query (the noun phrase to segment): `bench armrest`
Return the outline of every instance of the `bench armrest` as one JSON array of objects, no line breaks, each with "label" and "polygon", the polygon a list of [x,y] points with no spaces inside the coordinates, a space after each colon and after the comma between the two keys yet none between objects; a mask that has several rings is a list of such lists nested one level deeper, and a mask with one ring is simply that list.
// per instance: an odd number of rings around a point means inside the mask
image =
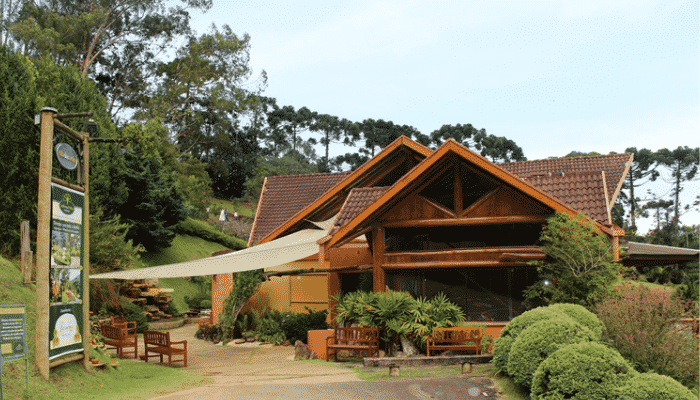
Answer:
[{"label": "bench armrest", "polygon": [[184,341],[171,341],[170,343],[171,347],[173,345],[184,345],[184,348],[186,351],[187,347],[187,340],[182,340]]}]

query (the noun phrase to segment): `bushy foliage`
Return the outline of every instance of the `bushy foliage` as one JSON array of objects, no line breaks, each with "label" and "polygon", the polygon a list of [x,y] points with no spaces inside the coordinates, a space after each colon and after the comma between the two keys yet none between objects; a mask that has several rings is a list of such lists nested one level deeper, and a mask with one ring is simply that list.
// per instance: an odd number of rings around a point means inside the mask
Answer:
[{"label": "bushy foliage", "polygon": [[327,329],[328,325],[326,321],[327,315],[327,310],[314,311],[307,307],[307,313],[285,313],[283,320],[282,327],[285,337],[288,340],[293,344],[298,340],[307,343],[307,332],[313,330]]},{"label": "bushy foliage", "polygon": [[519,334],[512,346],[508,360],[507,368],[508,374],[512,377],[514,382],[524,387],[530,388],[533,375],[539,366],[546,358],[565,345],[598,340],[593,332],[567,318],[541,321],[534,324]]},{"label": "bushy foliage", "polygon": [[[211,307],[211,294],[206,292],[200,291],[191,296],[184,295],[184,299],[188,306],[193,310],[197,310],[206,309]],[[205,307],[203,303],[206,301],[209,302],[209,307]]]},{"label": "bushy foliage", "polygon": [[676,400],[698,400],[698,395],[691,392],[689,389],[670,377],[653,373],[642,373],[632,378],[617,389],[615,395],[609,398],[617,400],[644,400],[653,399]]},{"label": "bushy foliage", "polygon": [[677,324],[680,318],[684,318],[686,311],[684,304],[680,299],[673,297],[670,291],[662,290],[653,290],[646,286],[631,283],[618,286],[614,295],[598,304],[596,308],[596,313],[605,326],[604,338],[613,346],[641,372],[651,371],[670,376],[683,383],[697,385],[698,377],[698,344],[690,332],[678,331]]},{"label": "bushy foliage", "polygon": [[568,316],[574,321],[589,329],[596,334],[599,339],[603,331],[603,324],[596,315],[581,305],[566,303],[558,303],[547,307],[552,310]]},{"label": "bushy foliage", "polygon": [[37,111],[35,78],[30,64],[19,55],[0,45],[0,109],[0,146],[3,150],[3,160],[0,164],[0,205],[0,251],[18,255],[20,249],[20,224],[22,220],[28,220],[32,229],[36,230],[36,206],[39,157],[39,132],[33,125],[33,115]]},{"label": "bushy foliage", "polygon": [[[126,235],[129,225],[121,223],[119,217],[103,220],[103,213],[101,207],[91,211],[90,220],[90,273],[102,273],[121,270],[133,269],[139,257],[139,253],[144,251],[142,246],[134,245],[132,241],[126,239]],[[96,312],[104,307],[112,310],[120,308],[119,301],[118,285],[113,279],[91,279],[90,284],[90,310]]]},{"label": "bushy foliage", "polygon": [[282,344],[285,340],[285,336],[282,325],[283,325],[283,313],[273,308],[267,307],[260,311],[253,310],[255,341],[268,342],[277,345]]},{"label": "bushy foliage", "polygon": [[600,232],[595,224],[582,213],[572,218],[560,211],[549,217],[541,235],[542,249],[548,256],[546,260],[534,262],[541,276],[551,283],[545,286],[538,283],[528,288],[525,294],[528,299],[535,302],[543,301],[548,304],[561,303],[572,303],[586,305],[592,305],[610,293],[613,283],[617,281],[624,269],[621,264],[613,262],[611,241]]},{"label": "bushy foliage", "polygon": [[511,348],[520,333],[530,326],[538,322],[554,319],[568,318],[549,307],[540,307],[528,311],[512,319],[502,330],[494,346],[494,355],[492,361],[498,371],[507,372],[508,361],[510,354]]},{"label": "bushy foliage", "polygon": [[349,325],[354,324],[365,327],[376,327],[380,329],[382,340],[389,351],[393,352],[398,346],[400,336],[404,335],[421,349],[425,349],[425,339],[431,335],[434,327],[447,327],[456,325],[464,320],[464,315],[459,307],[450,302],[442,293],[430,299],[415,299],[407,292],[388,291],[383,293],[365,292],[353,292],[337,298],[336,313],[336,320],[339,325]]},{"label": "bushy foliage", "polygon": [[263,272],[260,268],[260,270],[244,271],[235,274],[233,288],[224,302],[224,306],[222,312],[219,316],[219,321],[218,325],[221,331],[223,338],[233,338],[235,325],[238,315],[243,307],[250,298],[255,293],[262,282]]},{"label": "bushy foliage", "polygon": [[124,316],[127,321],[135,321],[137,324],[137,331],[141,333],[143,330],[147,330],[149,326],[148,321],[142,309],[137,305],[133,303],[126,297],[121,296],[120,299],[121,312]]},{"label": "bushy foliage", "polygon": [[540,364],[533,376],[531,391],[531,399],[536,400],[552,399],[593,400],[598,399],[602,400],[609,399],[616,389],[630,378],[637,374],[633,368],[617,351],[597,342],[588,342],[564,346],[553,353]]},{"label": "bushy foliage", "polygon": [[197,220],[192,218],[188,218],[179,223],[178,232],[202,238],[206,240],[221,244],[233,250],[238,250],[246,248],[246,242],[240,238],[228,235],[218,230],[205,221]]}]

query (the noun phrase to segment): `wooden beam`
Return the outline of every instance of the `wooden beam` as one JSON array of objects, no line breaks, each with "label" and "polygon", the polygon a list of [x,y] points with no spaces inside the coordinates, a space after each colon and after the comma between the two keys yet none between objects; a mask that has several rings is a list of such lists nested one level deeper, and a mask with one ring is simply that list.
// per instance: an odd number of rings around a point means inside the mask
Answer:
[{"label": "wooden beam", "polygon": [[380,225],[375,225],[373,232],[373,291],[376,292],[381,293],[385,291],[385,273],[383,265],[385,261],[385,233],[384,228]]},{"label": "wooden beam", "polygon": [[459,213],[459,216],[463,216],[468,214],[479,207],[484,203],[494,196],[498,191],[502,189],[503,185],[497,187],[488,193],[484,195]]},{"label": "wooden beam", "polygon": [[503,217],[484,217],[470,218],[438,219],[431,219],[411,220],[387,222],[383,225],[387,228],[414,227],[429,227],[452,226],[488,225],[505,224],[536,223],[543,223],[547,220],[545,216],[507,216]]},{"label": "wooden beam", "polygon": [[54,122],[54,127],[60,129],[77,140],[81,142],[83,141],[84,137],[85,136],[81,134],[77,132],[76,132],[66,125],[64,124],[60,121],[54,116],[53,120]]},{"label": "wooden beam", "polygon": [[455,212],[458,216],[462,213],[463,209],[463,190],[460,177],[460,172],[459,163],[455,162],[454,165],[454,204]]},{"label": "wooden beam", "polygon": [[430,261],[426,262],[412,262],[390,263],[385,263],[383,266],[384,269],[404,269],[427,268],[448,268],[471,267],[505,267],[528,266],[527,262],[499,261]]},{"label": "wooden beam", "polygon": [[263,274],[266,279],[273,277],[277,277],[293,275],[309,274],[324,273],[332,273],[352,271],[360,271],[371,270],[373,266],[369,265],[363,265],[361,266],[355,266],[336,268],[310,268],[293,270],[283,271],[277,271],[267,272]]},{"label": "wooden beam", "polygon": [[503,253],[499,258],[500,261],[526,261],[541,260],[546,258],[546,254],[542,253],[538,254],[539,253]]},{"label": "wooden beam", "polygon": [[427,256],[434,257],[444,255],[475,254],[492,253],[500,252],[505,253],[516,253],[521,254],[528,253],[537,254],[542,252],[541,247],[537,246],[524,246],[520,247],[516,246],[510,246],[506,247],[486,247],[461,249],[441,250],[426,251],[404,252],[390,252],[385,254],[385,256],[395,257],[404,256]]}]

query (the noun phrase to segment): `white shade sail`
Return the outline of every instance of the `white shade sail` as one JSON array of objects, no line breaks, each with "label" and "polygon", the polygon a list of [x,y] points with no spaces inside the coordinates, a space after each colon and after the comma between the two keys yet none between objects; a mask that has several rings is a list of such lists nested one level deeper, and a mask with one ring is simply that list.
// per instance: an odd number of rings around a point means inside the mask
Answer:
[{"label": "white shade sail", "polygon": [[318,253],[319,247],[316,242],[327,234],[328,230],[305,229],[291,234],[281,238],[252,247],[228,254],[180,263],[140,269],[121,271],[91,275],[90,279],[145,279],[211,275],[238,272],[272,267],[301,259]]}]

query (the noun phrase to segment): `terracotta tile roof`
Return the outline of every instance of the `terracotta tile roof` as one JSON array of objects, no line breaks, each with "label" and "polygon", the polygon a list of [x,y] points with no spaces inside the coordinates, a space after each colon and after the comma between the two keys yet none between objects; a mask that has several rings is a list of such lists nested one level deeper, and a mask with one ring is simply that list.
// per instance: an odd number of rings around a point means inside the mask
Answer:
[{"label": "terracotta tile roof", "polygon": [[365,188],[355,188],[351,190],[336,219],[334,227],[331,229],[330,234],[334,233],[346,223],[352,219],[381,196],[389,187],[369,187]]},{"label": "terracotta tile roof", "polygon": [[250,235],[249,245],[256,242],[264,237],[333,187],[347,176],[349,172],[339,173],[273,176],[268,177],[262,190],[260,200]]},{"label": "terracotta tile roof", "polygon": [[608,219],[603,182],[603,177],[601,171],[582,171],[580,172],[572,172],[549,175],[534,175],[524,180],[539,189],[574,209],[584,213],[593,219],[603,224],[609,223]]},{"label": "terracotta tile roof", "polygon": [[[498,164],[502,168],[574,209],[585,213],[601,223],[608,223],[601,171],[605,171],[605,181],[607,185],[609,202],[612,204],[622,184],[622,180],[628,169],[632,154],[612,154],[614,155],[559,158]],[[249,244],[255,243],[265,237],[335,186],[352,173],[340,173],[278,176],[268,177],[260,199],[255,221],[252,228]],[[332,232],[337,230],[377,199],[386,191],[389,187],[370,187],[366,188],[352,188],[344,203]]]},{"label": "terracotta tile roof", "polygon": [[498,164],[498,166],[517,176],[524,178],[530,178],[534,176],[551,176],[571,173],[579,171],[605,171],[605,177],[607,186],[608,200],[613,204],[631,162],[632,155],[628,153],[599,156],[594,156],[555,158],[540,160],[516,162],[503,164]]}]

